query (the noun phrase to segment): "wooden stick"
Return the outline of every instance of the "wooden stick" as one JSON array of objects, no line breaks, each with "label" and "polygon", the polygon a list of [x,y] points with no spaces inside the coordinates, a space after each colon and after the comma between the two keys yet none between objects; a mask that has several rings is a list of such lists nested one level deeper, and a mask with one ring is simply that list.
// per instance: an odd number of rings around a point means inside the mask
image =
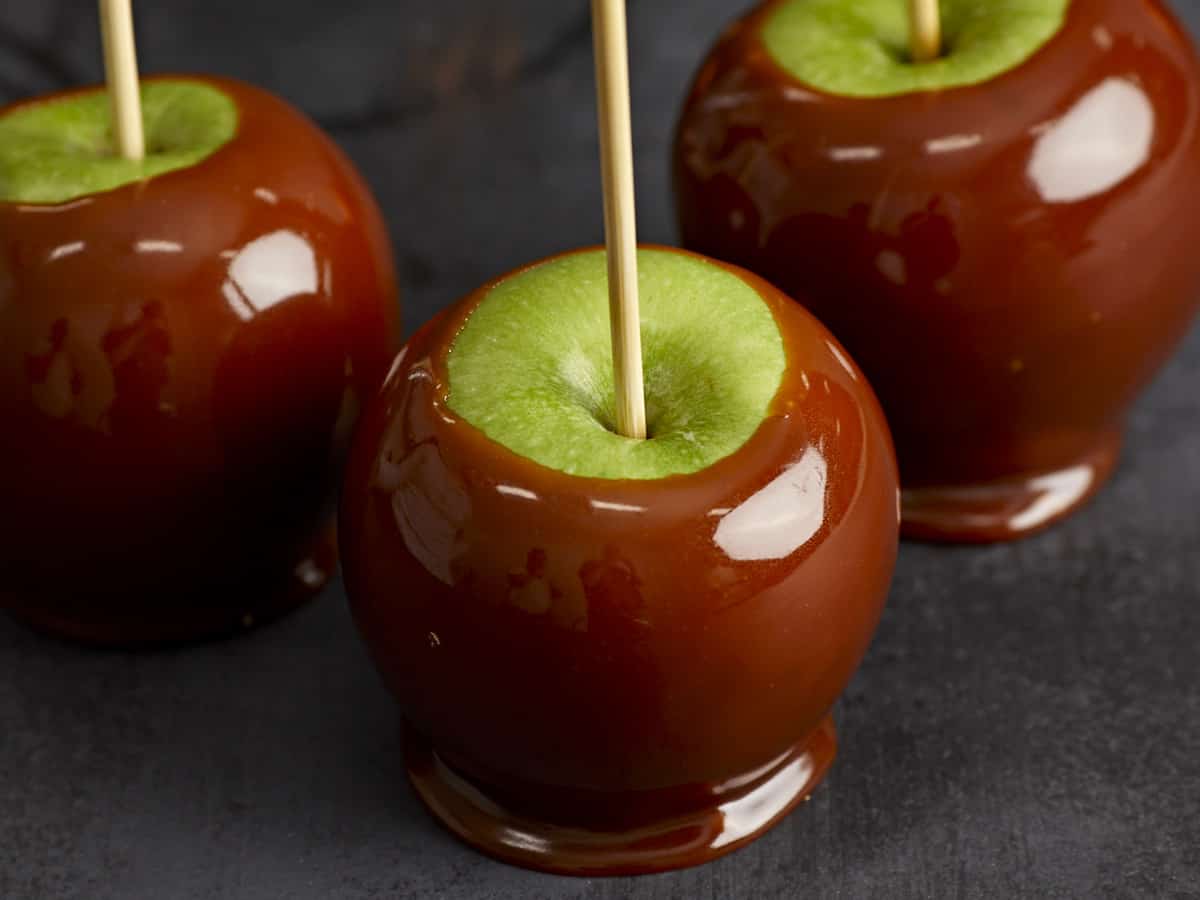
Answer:
[{"label": "wooden stick", "polygon": [[131,0],[100,0],[100,17],[108,90],[110,97],[117,148],[121,156],[132,161],[141,161],[145,154],[145,146]]},{"label": "wooden stick", "polygon": [[910,50],[913,60],[917,62],[926,62],[936,59],[941,53],[941,30],[939,4],[937,0],[909,0],[910,38]]},{"label": "wooden stick", "polygon": [[592,8],[604,201],[617,428],[626,438],[645,439],[646,425],[638,289],[636,223],[625,0],[592,0]]}]

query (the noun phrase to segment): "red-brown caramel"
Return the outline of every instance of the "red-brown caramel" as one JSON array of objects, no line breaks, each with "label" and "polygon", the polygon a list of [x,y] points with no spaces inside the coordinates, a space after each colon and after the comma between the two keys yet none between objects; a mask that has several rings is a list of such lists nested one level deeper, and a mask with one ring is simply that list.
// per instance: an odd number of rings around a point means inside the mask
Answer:
[{"label": "red-brown caramel", "polygon": [[804,86],[776,65],[761,43],[760,26],[778,3],[768,3],[730,29],[701,69],[679,124],[675,156],[678,209],[686,246],[751,268],[805,303],[850,349],[880,395],[896,441],[905,493],[905,532],[915,536],[972,540],[1005,539],[1041,528],[1071,511],[1096,489],[1113,468],[1126,410],[1184,333],[1200,294],[1200,256],[1192,245],[1200,227],[1200,85],[1195,56],[1182,30],[1159,0],[1074,0],[1063,29],[1025,64],[982,85],[881,99],[836,98]]},{"label": "red-brown caramel", "polygon": [[[654,481],[606,480],[570,476],[519,457],[456,416],[447,405],[447,352],[459,328],[492,286],[485,286],[420,330],[397,361],[379,397],[366,411],[350,458],[340,520],[346,584],[357,622],[408,722],[408,769],[425,803],[460,837],[502,859],[536,868],[578,874],[650,871],[698,863],[727,852],[761,832],[811,791],[834,756],[829,712],[868,646],[887,594],[898,539],[897,472],[887,426],[869,386],[823,326],[763,280],[733,268],[763,295],[783,333],[789,368],[768,417],[743,448],[701,472]],[[783,502],[769,512],[760,508],[765,498]]]},{"label": "red-brown caramel", "polygon": [[301,114],[263,91],[225,79],[201,79],[231,96],[241,112],[236,139],[196,166],[61,205],[0,205],[0,605],[36,626],[70,638],[116,644],[185,640],[228,632],[280,614],[324,585],[337,561],[331,521],[340,449],[364,399],[377,388],[400,342],[396,290],[385,225],[367,189],[339,149]]}]

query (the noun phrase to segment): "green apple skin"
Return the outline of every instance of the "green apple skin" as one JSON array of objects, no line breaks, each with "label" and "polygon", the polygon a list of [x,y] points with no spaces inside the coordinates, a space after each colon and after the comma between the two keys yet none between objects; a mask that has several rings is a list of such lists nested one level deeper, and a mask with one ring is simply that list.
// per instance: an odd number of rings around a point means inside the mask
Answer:
[{"label": "green apple skin", "polygon": [[763,420],[784,376],[786,361],[778,326],[756,289],[718,264],[675,252],[643,248],[638,255],[641,324],[649,440],[629,440],[616,433],[606,254],[598,251],[575,253],[522,271],[492,287],[467,320],[448,355],[449,407],[506,448],[548,467],[584,477],[652,479],[698,471],[743,446]]},{"label": "green apple skin", "polygon": [[[831,708],[861,659],[881,611],[895,558],[898,522],[896,468],[886,422],[862,374],[819,321],[752,274],[680,251],[646,248],[640,255],[652,437],[636,443],[612,433],[598,383],[609,384],[604,253],[593,249],[554,258],[482,287],[417,332],[364,415],[350,457],[339,519],[345,583],[357,623],[409,726],[404,759],[417,792],[452,831],[488,853],[523,866],[581,875],[654,871],[702,862],[728,852],[768,828],[811,791],[833,759]],[[713,446],[695,451],[674,436],[688,427]],[[588,464],[576,449],[608,456]],[[746,814],[724,815],[732,802]]]},{"label": "green apple skin", "polygon": [[784,70],[800,81],[826,93],[856,97],[881,97],[921,91],[933,91],[980,83],[1015,68],[1044,46],[1062,27],[1069,0],[939,0],[944,52],[937,60],[917,63],[909,56],[909,25],[905,0],[791,0],[778,4],[761,26],[762,46]]},{"label": "green apple skin", "polygon": [[0,202],[26,204],[59,204],[104,192],[198,164],[236,137],[238,126],[238,108],[229,95],[208,84],[191,79],[161,79],[144,83],[140,88],[147,156],[138,162],[124,159],[115,152],[111,106],[107,92],[100,90],[77,92],[12,107],[0,117]]}]

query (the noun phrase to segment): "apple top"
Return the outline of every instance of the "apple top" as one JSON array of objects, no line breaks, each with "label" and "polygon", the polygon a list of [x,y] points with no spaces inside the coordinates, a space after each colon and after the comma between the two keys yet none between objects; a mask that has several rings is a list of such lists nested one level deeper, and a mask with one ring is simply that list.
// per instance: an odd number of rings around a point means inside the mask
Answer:
[{"label": "apple top", "polygon": [[239,112],[234,100],[216,87],[197,81],[173,79],[145,82],[141,88],[147,152],[143,161],[126,160],[116,153],[112,136],[112,112],[106,91],[94,88],[19,104],[0,112],[0,202],[27,204],[59,204],[111,190],[198,164],[233,139],[238,130]]},{"label": "apple top", "polygon": [[616,479],[654,479],[699,471],[742,447],[769,415],[788,366],[787,352],[773,310],[755,286],[717,263],[683,252],[643,248],[638,254],[645,375],[648,440],[633,440],[616,433],[612,360],[605,252],[598,249],[563,255],[521,271],[485,290],[448,351],[448,405],[455,413],[513,452],[547,467],[577,476]]},{"label": "apple top", "polygon": [[775,62],[794,78],[824,93],[858,97],[880,97],[966,86],[986,81],[1020,65],[1048,42],[1062,27],[1070,0],[940,0],[944,54],[928,62],[915,62],[909,54],[909,24],[903,0],[778,0],[762,22],[761,42]]}]

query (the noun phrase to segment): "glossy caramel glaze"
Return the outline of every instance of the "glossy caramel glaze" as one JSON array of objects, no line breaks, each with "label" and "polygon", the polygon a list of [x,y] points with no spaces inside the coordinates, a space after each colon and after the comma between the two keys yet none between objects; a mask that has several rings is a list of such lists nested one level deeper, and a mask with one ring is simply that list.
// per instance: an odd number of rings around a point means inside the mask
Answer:
[{"label": "glossy caramel glaze", "polygon": [[848,346],[877,389],[895,436],[905,492],[905,533],[926,537],[974,540],[1004,539],[1042,528],[1083,502],[1111,472],[1127,408],[1183,335],[1200,293],[1200,257],[1192,245],[1200,227],[1200,87],[1196,59],[1182,29],[1158,0],[1074,0],[1061,32],[1022,66],[979,86],[869,100],[829,96],[803,86],[771,61],[759,38],[762,21],[777,4],[770,2],[731,28],[701,69],[679,124],[675,156],[678,209],[686,246],[752,268],[807,305]]},{"label": "glossy caramel glaze", "polygon": [[197,166],[61,205],[0,205],[0,509],[0,602],[20,618],[67,637],[120,645],[194,639],[242,628],[282,612],[323,585],[337,563],[330,523],[339,458],[361,401],[375,390],[400,342],[395,280],[384,225],[366,186],[333,143],[289,105],[257,89],[224,79],[201,79],[230,94],[241,110],[238,137]]},{"label": "glossy caramel glaze", "polygon": [[[789,368],[767,419],[740,451],[697,473],[652,481],[588,479],[565,475],[515,455],[454,415],[447,405],[446,356],[455,334],[490,285],[465,298],[414,335],[363,421],[349,462],[340,522],[346,585],[359,626],[416,739],[409,770],[422,796],[451,829],[486,851],[519,864],[572,873],[649,871],[705,861],[751,838],[807,794],[832,756],[832,741],[820,738],[822,723],[862,657],[882,609],[895,560],[898,518],[897,473],[887,426],[871,390],[826,329],[755,275],[739,271],[764,296],[783,333]],[[720,825],[719,809],[766,783],[774,799]],[[700,841],[692,828],[663,828],[681,818],[709,829]]]}]

